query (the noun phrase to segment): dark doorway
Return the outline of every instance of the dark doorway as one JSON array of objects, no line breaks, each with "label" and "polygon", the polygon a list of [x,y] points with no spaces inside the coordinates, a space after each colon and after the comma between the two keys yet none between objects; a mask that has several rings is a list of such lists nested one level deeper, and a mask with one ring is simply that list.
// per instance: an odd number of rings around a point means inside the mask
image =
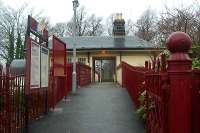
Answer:
[{"label": "dark doorway", "polygon": [[[93,64],[94,68],[94,75],[96,74],[97,75],[99,76],[93,76],[95,77],[93,78],[97,81],[102,82],[114,82],[115,72],[115,57],[110,58],[112,57],[108,58],[94,58],[93,62],[94,66]],[[95,78],[97,78],[99,79],[96,79]]]}]

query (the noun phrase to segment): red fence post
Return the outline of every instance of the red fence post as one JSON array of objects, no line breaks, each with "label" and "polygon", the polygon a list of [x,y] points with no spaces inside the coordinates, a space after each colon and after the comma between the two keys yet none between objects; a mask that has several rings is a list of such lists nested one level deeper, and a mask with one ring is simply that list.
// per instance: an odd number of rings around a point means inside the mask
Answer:
[{"label": "red fence post", "polygon": [[125,88],[126,87],[125,82],[126,78],[125,80],[126,76],[125,75],[125,66],[123,61],[121,65],[122,65],[122,87]]},{"label": "red fence post", "polygon": [[190,133],[191,131],[191,84],[190,80],[191,76],[191,60],[188,55],[187,53],[190,48],[192,43],[190,37],[186,34],[182,32],[176,32],[171,34],[168,38],[166,42],[166,45],[168,49],[171,53],[171,57],[168,61],[168,70],[170,86],[169,107],[169,133]]},{"label": "red fence post", "polygon": [[192,110],[191,114],[192,116],[191,115],[192,119],[191,125],[192,131],[190,132],[195,133],[199,133],[200,131],[199,121],[200,115],[200,108],[199,104],[200,98],[200,92],[199,94],[200,90],[200,69],[195,69],[193,70],[192,81],[192,85],[193,83],[192,88]]},{"label": "red fence post", "polygon": [[6,79],[5,77],[6,81],[5,84],[6,82],[5,88],[6,86],[6,98],[5,102],[6,106],[6,117],[7,121],[6,126],[6,131],[5,129],[6,133],[11,133],[11,112],[12,114],[11,109],[11,103],[12,105],[11,100],[10,94],[11,96],[10,87],[10,77],[9,73],[10,73],[9,67],[10,67],[7,63],[6,65]]}]

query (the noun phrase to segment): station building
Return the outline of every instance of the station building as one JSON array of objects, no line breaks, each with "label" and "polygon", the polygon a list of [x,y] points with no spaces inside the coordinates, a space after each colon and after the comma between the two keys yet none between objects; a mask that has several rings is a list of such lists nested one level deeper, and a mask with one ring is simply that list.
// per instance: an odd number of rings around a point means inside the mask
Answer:
[{"label": "station building", "polygon": [[[76,52],[77,56],[76,61],[88,65],[92,68],[92,78],[93,82],[117,82],[121,85],[121,69],[117,69],[121,62],[125,62],[132,65],[137,66],[144,66],[144,61],[149,60],[152,56],[160,53],[164,49],[155,47],[155,45],[151,43],[141,39],[136,36],[126,36],[125,31],[125,22],[121,14],[118,14],[115,19],[113,25],[113,36],[84,36],[76,37]],[[74,45],[73,37],[60,38],[67,44],[68,56],[68,62],[73,62],[73,43]]]}]

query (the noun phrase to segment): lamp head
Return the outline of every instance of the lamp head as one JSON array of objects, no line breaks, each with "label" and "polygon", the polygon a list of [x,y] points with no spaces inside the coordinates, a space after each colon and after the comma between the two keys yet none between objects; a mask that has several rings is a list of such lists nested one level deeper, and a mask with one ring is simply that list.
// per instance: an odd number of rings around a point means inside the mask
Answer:
[{"label": "lamp head", "polygon": [[74,0],[72,1],[73,3],[73,7],[76,8],[80,5],[79,4],[78,0]]}]

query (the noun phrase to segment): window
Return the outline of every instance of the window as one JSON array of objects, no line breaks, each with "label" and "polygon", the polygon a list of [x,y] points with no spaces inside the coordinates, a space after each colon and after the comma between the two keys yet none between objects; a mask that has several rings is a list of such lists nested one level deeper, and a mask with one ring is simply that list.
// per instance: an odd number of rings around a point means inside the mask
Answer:
[{"label": "window", "polygon": [[78,62],[84,64],[86,64],[86,58],[78,58]]},{"label": "window", "polygon": [[72,58],[70,57],[68,57],[67,60],[68,63],[72,63]]}]

